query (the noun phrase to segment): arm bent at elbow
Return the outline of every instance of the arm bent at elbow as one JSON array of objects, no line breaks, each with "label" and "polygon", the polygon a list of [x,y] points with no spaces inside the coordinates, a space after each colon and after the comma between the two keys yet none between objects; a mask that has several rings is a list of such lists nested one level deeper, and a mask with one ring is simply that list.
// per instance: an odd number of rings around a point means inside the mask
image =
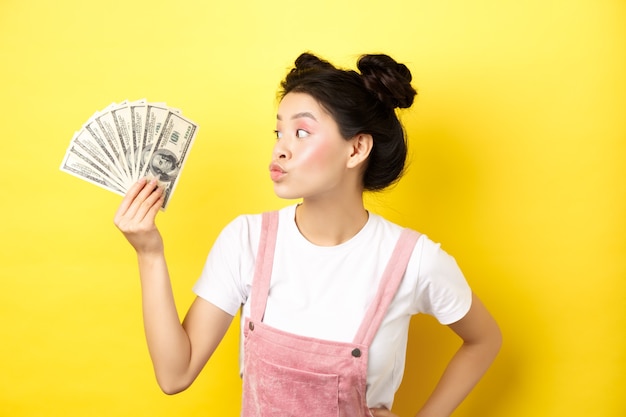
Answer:
[{"label": "arm bent at elbow", "polygon": [[502,337],[499,327],[494,319],[479,299],[474,294],[471,308],[463,318],[449,326],[463,341],[462,345],[452,358],[435,389],[416,417],[445,417],[450,415],[465,398],[479,381],[495,359],[500,349],[502,342]]},{"label": "arm bent at elbow", "polygon": [[233,317],[205,300],[197,298],[192,305],[184,322],[181,324],[175,303],[168,270],[165,258],[163,241],[155,223],[155,219],[163,202],[163,189],[158,187],[155,180],[149,181],[141,179],[129,189],[115,215],[114,222],[136,251],[137,255],[141,285],[144,326],[148,347],[158,383],[163,391],[168,394],[174,394],[187,388],[195,379],[222,339],[230,324]]},{"label": "arm bent at elbow", "polygon": [[231,324],[233,317],[204,299],[197,297],[188,312],[183,323],[179,326],[178,337],[164,340],[164,344],[158,343],[148,343],[158,384],[164,393],[171,395],[183,391],[192,384],[219,344]]}]

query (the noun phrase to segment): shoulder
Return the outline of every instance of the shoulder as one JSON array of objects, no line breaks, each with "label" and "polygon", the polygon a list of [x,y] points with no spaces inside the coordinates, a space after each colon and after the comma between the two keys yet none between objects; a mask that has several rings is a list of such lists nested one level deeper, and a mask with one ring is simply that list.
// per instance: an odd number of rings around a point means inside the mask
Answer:
[{"label": "shoulder", "polygon": [[442,323],[450,323],[465,315],[471,301],[471,290],[465,278],[454,257],[442,248],[442,244],[415,230],[398,225],[377,215],[376,221],[386,242],[397,242],[403,232],[413,234],[417,239],[405,271],[404,278],[396,298],[397,302],[409,309],[411,314],[422,313],[433,315]]},{"label": "shoulder", "polygon": [[231,220],[222,230],[220,234],[220,238],[232,238],[237,236],[240,237],[246,236],[256,229],[260,230],[261,224],[262,214],[240,214]]},{"label": "shoulder", "polygon": [[242,214],[235,217],[222,229],[208,254],[202,273],[194,286],[194,292],[198,295],[232,315],[236,313],[240,306],[246,301],[250,291],[257,251],[259,243],[262,224],[262,213],[257,214]]},{"label": "shoulder", "polygon": [[434,241],[427,235],[421,235],[419,242],[414,251],[414,257],[418,258],[419,262],[419,270],[421,275],[426,275],[438,270],[451,268],[458,269],[458,268],[455,258],[443,249],[441,243]]},{"label": "shoulder", "polygon": [[413,249],[411,259],[418,258],[421,253],[424,244],[423,240],[428,240],[427,236],[414,229],[397,224],[377,214],[370,213],[370,221],[374,234],[372,237],[383,246],[390,250],[396,247],[400,243],[407,245],[413,245]]},{"label": "shoulder", "polygon": [[404,227],[393,222],[378,214],[369,211],[369,222],[371,226],[373,231],[380,236],[396,241],[400,236],[405,228]]},{"label": "shoulder", "polygon": [[403,232],[411,234],[417,237],[417,242],[413,251],[412,262],[419,262],[423,266],[427,267],[434,263],[454,261],[454,259],[443,250],[440,243],[432,240],[429,236],[415,229],[403,226],[393,222],[375,213],[370,213],[371,222],[375,224],[378,236],[379,237],[389,238],[389,241],[397,242]]},{"label": "shoulder", "polygon": [[219,242],[231,242],[239,244],[245,244],[255,248],[258,244],[260,237],[262,227],[263,217],[264,213],[270,213],[274,212],[278,215],[279,223],[284,223],[289,220],[290,213],[294,211],[293,205],[280,209],[263,213],[245,214],[241,214],[232,219],[222,230],[218,238]]},{"label": "shoulder", "polygon": [[447,324],[454,322],[466,314],[471,303],[471,289],[462,271],[453,256],[448,253],[442,248],[440,243],[435,242],[426,236],[422,236],[419,241],[410,266],[411,271],[417,279],[415,304],[418,311],[429,314],[437,318],[440,323]]}]

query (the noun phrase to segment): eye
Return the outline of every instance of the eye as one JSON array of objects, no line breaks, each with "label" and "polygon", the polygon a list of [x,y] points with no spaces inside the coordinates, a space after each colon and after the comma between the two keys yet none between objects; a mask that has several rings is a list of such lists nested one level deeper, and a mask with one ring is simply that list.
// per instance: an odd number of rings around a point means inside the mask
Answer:
[{"label": "eye", "polygon": [[309,136],[309,132],[303,129],[297,129],[296,132],[296,137],[301,138],[305,138]]},{"label": "eye", "polygon": [[278,130],[274,130],[275,136],[277,140],[282,138],[282,132],[281,132]]}]

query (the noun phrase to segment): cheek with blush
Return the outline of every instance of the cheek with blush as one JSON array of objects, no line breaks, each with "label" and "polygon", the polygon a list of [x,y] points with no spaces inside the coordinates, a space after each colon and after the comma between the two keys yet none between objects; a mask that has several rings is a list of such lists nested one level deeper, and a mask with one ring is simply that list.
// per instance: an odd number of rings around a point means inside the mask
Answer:
[{"label": "cheek with blush", "polygon": [[334,167],[340,160],[343,148],[330,141],[321,141],[311,146],[302,149],[298,159],[299,160],[299,164],[303,169],[310,170],[317,172],[325,172]]}]

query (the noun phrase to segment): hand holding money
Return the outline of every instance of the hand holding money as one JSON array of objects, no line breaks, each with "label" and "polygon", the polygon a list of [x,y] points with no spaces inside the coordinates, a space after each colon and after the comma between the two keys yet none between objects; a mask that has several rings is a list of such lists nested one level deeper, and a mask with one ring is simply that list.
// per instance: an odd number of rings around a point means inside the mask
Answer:
[{"label": "hand holding money", "polygon": [[162,103],[149,103],[144,100],[112,104],[103,110],[95,113],[72,138],[61,165],[61,170],[123,196],[140,178],[155,179],[163,191],[162,210],[167,207],[178,181],[180,174],[198,130],[198,126],[190,120],[182,116],[180,110],[171,108]]},{"label": "hand holding money", "polygon": [[156,227],[155,222],[155,218],[163,202],[165,196],[163,192],[163,188],[159,186],[156,179],[148,180],[143,178],[133,185],[128,191],[115,215],[114,223],[125,236],[129,242],[134,248],[138,254],[150,255],[151,254],[162,254],[163,250],[163,242],[161,236]]}]

